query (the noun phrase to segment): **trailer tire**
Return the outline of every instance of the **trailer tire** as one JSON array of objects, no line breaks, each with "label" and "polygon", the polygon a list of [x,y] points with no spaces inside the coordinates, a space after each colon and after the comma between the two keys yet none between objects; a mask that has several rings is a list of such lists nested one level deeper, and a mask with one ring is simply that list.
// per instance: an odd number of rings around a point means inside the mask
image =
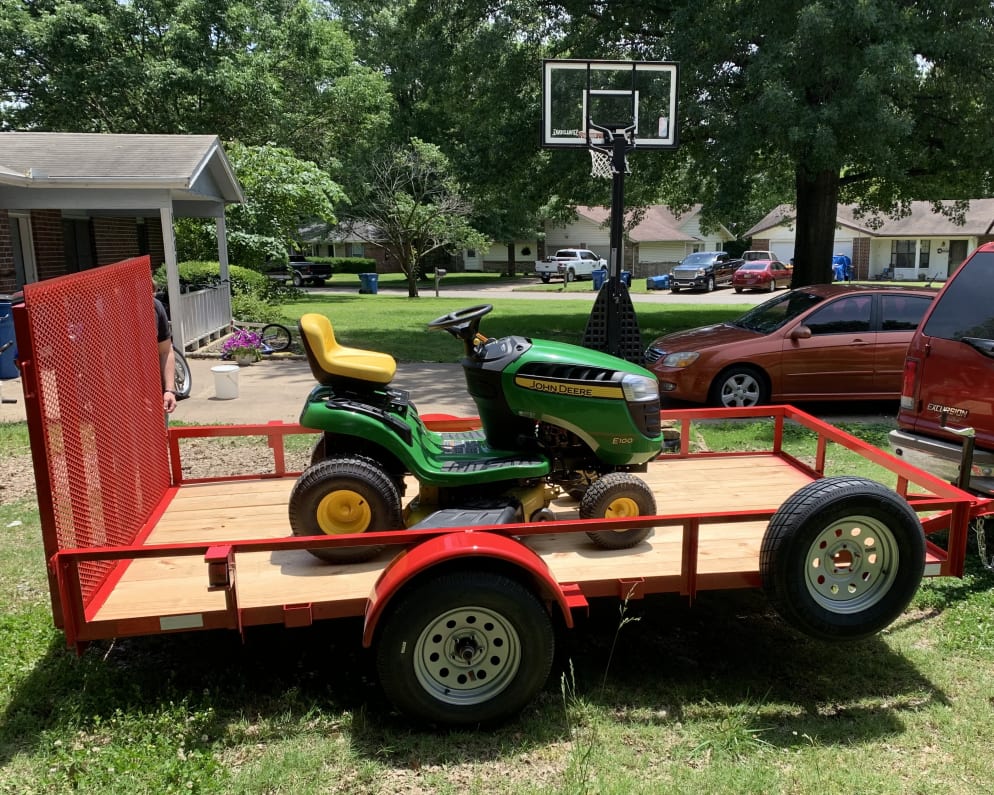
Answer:
[{"label": "trailer tire", "polygon": [[[595,480],[581,497],[578,516],[582,519],[619,518],[656,515],[656,506],[653,492],[643,480],[627,472],[611,472]],[[586,534],[597,546],[606,549],[628,549],[640,543],[651,534],[653,528],[637,528],[626,530],[591,531]]]},{"label": "trailer tire", "polygon": [[[289,520],[294,536],[335,535],[391,530],[403,527],[399,492],[389,475],[370,459],[355,456],[326,459],[313,464],[304,471],[294,486],[289,499]],[[322,560],[333,563],[354,563],[370,560],[384,548],[379,545],[315,549],[307,550]]]},{"label": "trailer tire", "polygon": [[551,618],[539,599],[526,586],[501,574],[489,572],[453,572],[424,580],[398,598],[398,606],[386,616],[376,648],[376,664],[381,685],[388,699],[404,713],[433,723],[457,726],[498,722],[514,715],[527,705],[545,684],[551,668],[556,643]]},{"label": "trailer tire", "polygon": [[761,544],[760,571],[764,591],[783,620],[809,635],[826,640],[848,640],[866,637],[885,628],[902,613],[916,592],[924,572],[925,537],[916,513],[901,496],[874,480],[847,476],[818,479],[795,492],[771,519]]}]

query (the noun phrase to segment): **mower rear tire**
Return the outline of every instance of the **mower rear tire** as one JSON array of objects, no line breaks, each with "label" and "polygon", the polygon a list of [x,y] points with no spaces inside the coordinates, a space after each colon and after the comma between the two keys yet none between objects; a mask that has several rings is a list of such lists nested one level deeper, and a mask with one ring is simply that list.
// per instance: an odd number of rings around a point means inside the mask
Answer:
[{"label": "mower rear tire", "polygon": [[385,617],[376,647],[376,661],[379,680],[388,699],[405,714],[437,724],[472,726],[500,721],[514,715],[530,702],[546,682],[554,656],[555,634],[551,618],[539,599],[524,585],[499,573],[463,571],[427,577],[396,600],[398,606]]},{"label": "mower rear tire", "polygon": [[860,639],[884,629],[903,612],[918,588],[923,575],[925,559],[925,537],[917,514],[900,495],[876,481],[859,477],[843,476],[818,479],[796,491],[772,517],[763,539],[760,554],[760,573],[764,590],[781,618],[812,637],[831,641]]},{"label": "mower rear tire", "polygon": [[[319,461],[304,471],[291,492],[289,503],[289,519],[294,536],[337,535],[393,530],[403,528],[400,496],[390,476],[372,461],[361,457],[340,457]],[[308,551],[322,560],[333,563],[355,563],[372,559],[383,549],[382,545],[312,549]]]},{"label": "mower rear tire", "polygon": [[[579,509],[580,519],[623,518],[656,515],[656,506],[654,496],[649,486],[641,479],[627,472],[611,472],[593,482],[581,498]],[[591,531],[586,534],[596,545],[605,549],[628,549],[640,543],[651,534],[653,528],[637,528],[626,530]]]}]

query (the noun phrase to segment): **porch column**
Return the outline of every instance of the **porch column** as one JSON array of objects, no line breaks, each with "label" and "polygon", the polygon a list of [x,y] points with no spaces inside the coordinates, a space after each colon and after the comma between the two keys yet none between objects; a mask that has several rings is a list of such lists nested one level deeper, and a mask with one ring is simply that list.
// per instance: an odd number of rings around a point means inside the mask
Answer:
[{"label": "porch column", "polygon": [[184,350],[186,341],[183,332],[182,306],[180,296],[180,285],[174,232],[173,227],[173,215],[171,206],[160,207],[160,218],[167,273],[167,284],[173,342],[180,350]]},{"label": "porch column", "polygon": [[231,298],[232,294],[229,275],[228,250],[226,240],[226,223],[222,204],[221,213],[216,219],[216,234],[221,284],[225,286],[224,294],[226,303],[225,310],[225,318],[232,319]]}]

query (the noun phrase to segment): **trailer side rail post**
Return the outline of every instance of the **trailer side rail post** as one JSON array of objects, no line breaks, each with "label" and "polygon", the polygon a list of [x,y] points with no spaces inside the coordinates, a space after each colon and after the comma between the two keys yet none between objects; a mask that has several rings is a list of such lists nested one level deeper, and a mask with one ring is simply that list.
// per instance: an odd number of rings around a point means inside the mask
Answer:
[{"label": "trailer side rail post", "polygon": [[700,520],[695,517],[688,519],[684,522],[682,534],[681,595],[688,596],[688,604],[692,604],[697,590],[697,582],[699,543]]},{"label": "trailer side rail post", "polygon": [[77,654],[82,654],[87,643],[79,641],[82,627],[85,622],[85,612],[82,600],[82,587],[79,576],[79,564],[77,560],[56,555],[50,563],[50,569],[54,571],[57,584],[62,615],[62,629],[65,634],[67,647],[75,647]]}]

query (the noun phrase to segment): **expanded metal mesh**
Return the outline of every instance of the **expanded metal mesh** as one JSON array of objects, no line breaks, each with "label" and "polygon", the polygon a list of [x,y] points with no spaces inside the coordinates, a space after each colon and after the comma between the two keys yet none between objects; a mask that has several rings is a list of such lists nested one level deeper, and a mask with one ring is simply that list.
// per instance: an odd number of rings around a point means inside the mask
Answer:
[{"label": "expanded metal mesh", "polygon": [[[163,413],[149,259],[145,257],[25,286],[24,293],[29,329],[28,374],[40,412],[50,494],[38,494],[40,503],[50,499],[54,528],[45,527],[47,549],[52,549],[50,533],[54,533],[56,549],[130,545],[169,485],[168,451]],[[84,603],[100,587],[112,563],[92,562],[79,567]]]}]

